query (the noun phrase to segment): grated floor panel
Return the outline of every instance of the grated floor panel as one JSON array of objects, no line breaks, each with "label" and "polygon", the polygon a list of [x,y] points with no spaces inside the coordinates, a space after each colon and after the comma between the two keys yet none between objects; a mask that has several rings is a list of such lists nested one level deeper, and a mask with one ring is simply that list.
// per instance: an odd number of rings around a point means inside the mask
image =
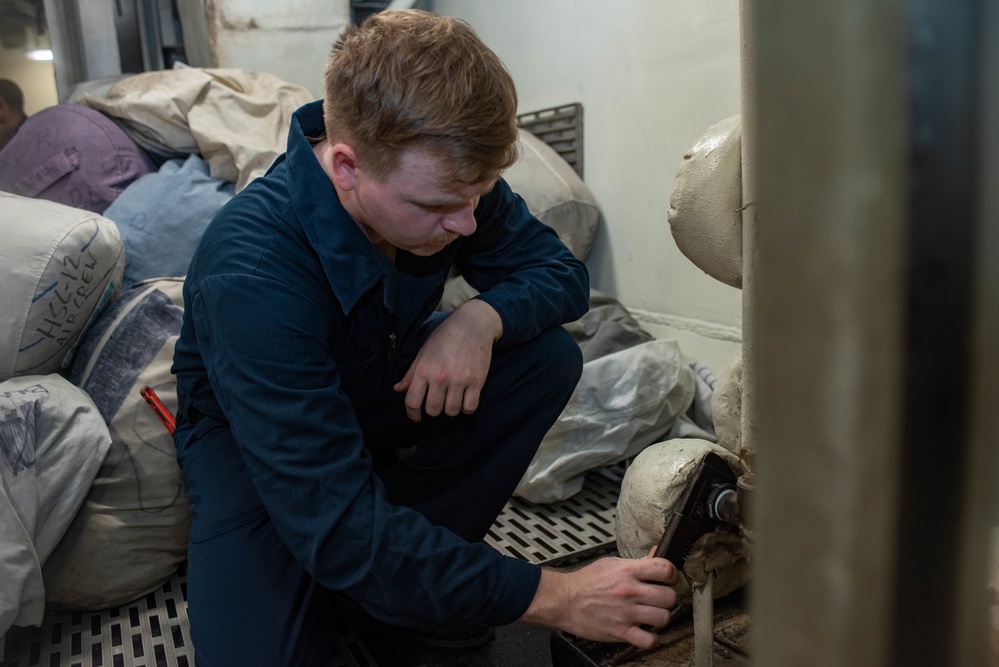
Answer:
[{"label": "grated floor panel", "polygon": [[616,504],[625,467],[620,464],[588,475],[582,491],[569,499],[558,503],[537,505],[515,497],[510,500],[490,530],[485,541],[504,553],[536,564],[552,566],[607,550],[615,544],[614,524]]},{"label": "grated floor panel", "polygon": [[[159,589],[123,607],[91,613],[65,613],[48,615],[41,627],[12,628],[2,640],[2,667],[194,667],[193,649],[190,641],[186,599],[186,571],[182,568]],[[568,500],[548,505],[536,505],[518,498],[510,500],[484,540],[503,553],[538,564],[552,566],[564,564],[610,550],[614,547],[614,516],[624,465],[619,464],[587,476],[583,491]],[[336,667],[378,667],[348,620],[339,618],[334,629],[338,652],[332,664]]]}]

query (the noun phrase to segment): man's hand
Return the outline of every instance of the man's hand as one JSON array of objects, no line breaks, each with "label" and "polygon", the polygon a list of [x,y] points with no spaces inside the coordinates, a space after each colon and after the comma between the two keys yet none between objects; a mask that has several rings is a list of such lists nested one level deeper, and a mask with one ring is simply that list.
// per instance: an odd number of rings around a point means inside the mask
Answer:
[{"label": "man's hand", "polygon": [[595,641],[628,642],[642,649],[654,648],[659,636],[640,626],[663,627],[669,623],[677,598],[672,586],[678,579],[678,574],[672,563],[664,559],[650,557],[639,559],[602,558],[574,572],[542,571],[541,582],[531,604],[521,620],[561,629],[575,635]]},{"label": "man's hand", "polygon": [[429,416],[439,416],[442,412],[450,416],[474,412],[478,406],[481,389],[485,382],[491,360],[493,343],[502,335],[502,321],[493,307],[479,299],[471,299],[458,308],[439,325],[425,342],[402,380],[394,385],[395,392],[406,392],[405,403],[407,415],[413,421],[420,421],[424,409]]}]

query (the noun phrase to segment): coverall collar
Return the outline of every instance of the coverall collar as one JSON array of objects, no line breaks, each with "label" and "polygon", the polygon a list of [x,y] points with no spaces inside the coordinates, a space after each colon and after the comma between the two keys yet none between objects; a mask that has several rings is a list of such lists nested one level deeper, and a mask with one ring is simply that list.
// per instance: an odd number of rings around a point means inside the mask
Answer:
[{"label": "coverall collar", "polygon": [[292,117],[289,133],[287,153],[289,164],[296,164],[296,169],[289,178],[293,207],[333,289],[345,314],[349,314],[358,301],[380,280],[385,277],[385,261],[341,204],[330,179],[314,156],[312,146],[307,137],[320,136],[325,132],[321,99],[300,108]]}]

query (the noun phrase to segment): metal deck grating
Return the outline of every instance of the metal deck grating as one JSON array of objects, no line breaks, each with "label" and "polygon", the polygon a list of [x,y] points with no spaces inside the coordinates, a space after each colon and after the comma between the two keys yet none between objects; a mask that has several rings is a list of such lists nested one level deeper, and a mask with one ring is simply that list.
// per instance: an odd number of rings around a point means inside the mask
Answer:
[{"label": "metal deck grating", "polygon": [[65,666],[70,667],[158,667],[162,665],[193,667],[194,663],[188,628],[186,609],[186,576],[182,569],[173,575],[161,588],[125,606],[93,613],[72,613],[48,615],[40,628],[13,628],[7,633],[3,667]]},{"label": "metal deck grating", "polygon": [[565,501],[548,505],[536,505],[518,498],[512,498],[491,528],[485,540],[499,551],[536,564],[552,566],[610,549],[615,543],[614,525],[616,505],[624,470],[623,464],[588,475],[582,492]]},{"label": "metal deck grating", "polygon": [[[186,599],[186,572],[183,567],[159,589],[127,605],[101,612],[54,614],[47,617],[40,628],[12,628],[6,635],[1,667],[194,667],[193,652],[190,641]],[[517,498],[510,500],[484,540],[502,552],[534,563],[552,566],[569,562],[612,549],[614,545],[614,516],[625,465],[619,465],[588,475],[582,492],[568,500],[550,505],[536,505]],[[332,663],[334,667],[378,667],[348,621],[339,617],[334,631],[338,652]]]}]

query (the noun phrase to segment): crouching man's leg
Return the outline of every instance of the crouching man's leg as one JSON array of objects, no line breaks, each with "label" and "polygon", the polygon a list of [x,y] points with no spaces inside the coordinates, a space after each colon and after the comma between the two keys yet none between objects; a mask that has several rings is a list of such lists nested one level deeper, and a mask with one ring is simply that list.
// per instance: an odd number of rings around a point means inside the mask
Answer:
[{"label": "crouching man's leg", "polygon": [[533,457],[543,437],[566,405],[581,375],[582,356],[577,344],[564,329],[556,326],[523,345],[495,348],[478,408],[474,413],[455,416],[424,417],[417,426],[419,435],[414,452],[399,463],[379,471],[391,502],[417,509],[434,523],[448,528],[469,541],[481,540],[510,497]]},{"label": "crouching man's leg", "polygon": [[318,585],[288,551],[263,507],[228,428],[208,428],[205,422],[195,428],[199,437],[181,456],[194,514],[188,556],[188,610],[197,666],[204,667],[219,665],[261,666],[288,665],[328,665],[334,654],[332,593]]}]

